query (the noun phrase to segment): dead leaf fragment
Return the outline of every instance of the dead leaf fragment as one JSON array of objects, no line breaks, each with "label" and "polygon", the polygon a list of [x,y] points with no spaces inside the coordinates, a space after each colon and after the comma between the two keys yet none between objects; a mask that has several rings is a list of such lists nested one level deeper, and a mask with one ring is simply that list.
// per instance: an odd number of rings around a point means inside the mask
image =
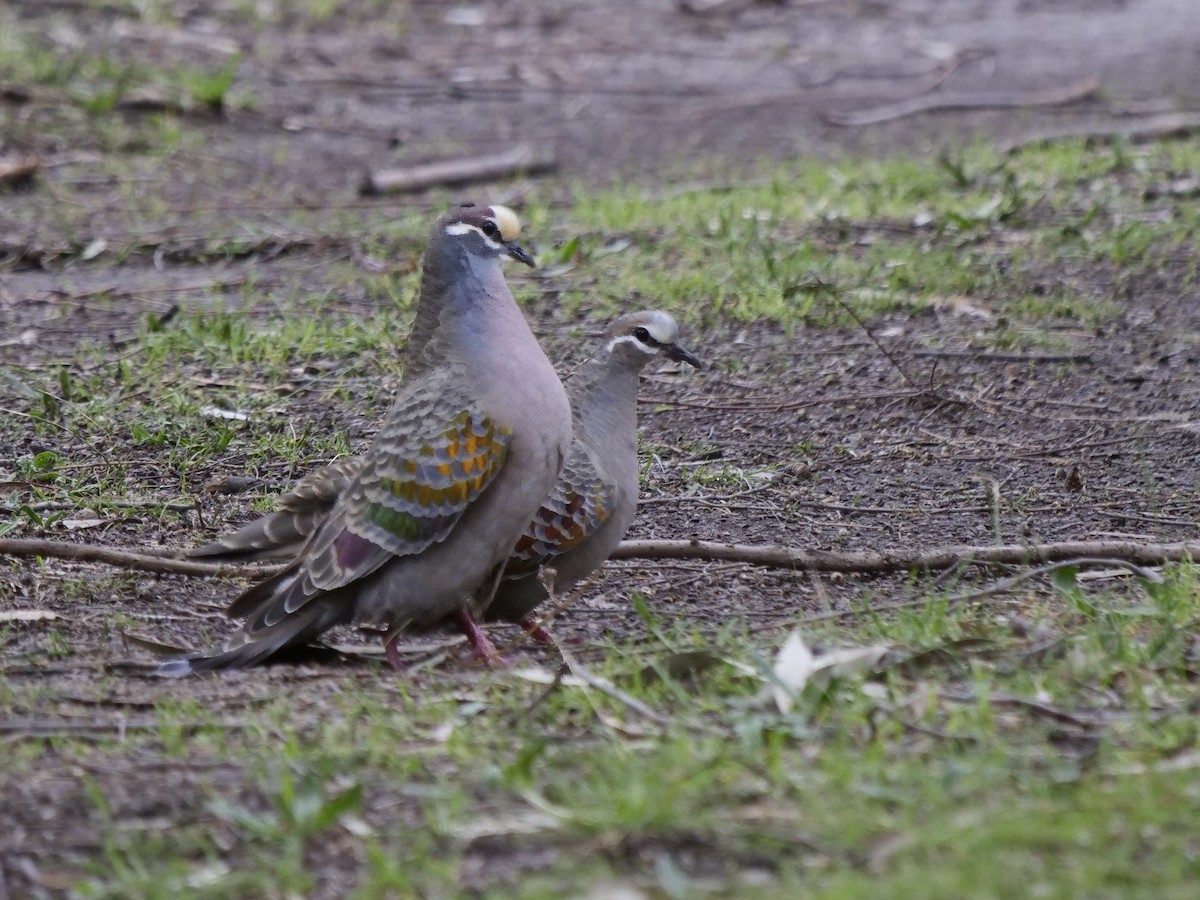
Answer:
[{"label": "dead leaf fragment", "polygon": [[778,654],[772,671],[773,681],[770,687],[772,696],[780,712],[785,714],[791,711],[797,694],[805,687],[814,670],[814,658],[810,649],[800,636],[798,630],[793,630],[785,641]]},{"label": "dead leaf fragment", "polygon": [[89,509],[80,510],[73,518],[61,520],[59,524],[70,531],[95,528],[109,523],[114,520],[102,518],[96,511]]},{"label": "dead leaf fragment", "polygon": [[35,622],[57,620],[63,618],[50,610],[7,610],[5,611],[0,611],[0,622]]},{"label": "dead leaf fragment", "polygon": [[770,693],[781,713],[790,713],[797,696],[810,682],[824,684],[834,677],[845,677],[873,671],[891,647],[885,644],[835,649],[815,655],[802,638],[798,630],[794,630],[781,647],[771,673]]},{"label": "dead leaf fragment", "polygon": [[251,418],[248,413],[238,410],[228,410],[212,406],[201,409],[201,414],[210,418],[214,418],[237,421],[247,421]]},{"label": "dead leaf fragment", "polygon": [[42,167],[42,160],[36,156],[27,156],[14,158],[0,159],[0,187],[17,188],[23,188],[29,186]]},{"label": "dead leaf fragment", "polygon": [[97,257],[107,249],[108,243],[104,238],[96,238],[89,243],[83,250],[80,255],[80,259],[84,261],[89,261]]}]

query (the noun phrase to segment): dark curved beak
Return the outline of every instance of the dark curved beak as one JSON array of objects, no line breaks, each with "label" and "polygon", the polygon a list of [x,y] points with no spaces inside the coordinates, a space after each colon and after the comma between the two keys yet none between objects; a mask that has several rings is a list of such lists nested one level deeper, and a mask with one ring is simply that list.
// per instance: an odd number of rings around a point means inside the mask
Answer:
[{"label": "dark curved beak", "polygon": [[504,247],[510,257],[531,267],[535,267],[534,259],[521,247],[514,243],[507,243]]},{"label": "dark curved beak", "polygon": [[704,366],[700,360],[688,350],[676,344],[663,345],[663,349],[669,358],[676,361],[685,362],[699,370],[703,370]]}]

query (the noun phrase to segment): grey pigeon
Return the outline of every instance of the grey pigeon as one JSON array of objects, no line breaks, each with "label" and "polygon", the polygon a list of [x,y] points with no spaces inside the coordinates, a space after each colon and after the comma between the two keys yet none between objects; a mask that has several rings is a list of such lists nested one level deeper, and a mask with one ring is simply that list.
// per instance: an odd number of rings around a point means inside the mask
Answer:
[{"label": "grey pigeon", "polygon": [[[485,608],[485,618],[518,622],[539,640],[553,640],[528,616],[547,596],[538,575],[541,565],[551,565],[556,571],[554,590],[562,594],[601,566],[623,538],[635,515],[639,487],[636,435],[636,403],[640,369],[659,356],[701,367],[700,361],[679,344],[679,327],[666,312],[650,311],[624,315],[613,321],[603,335],[599,350],[569,377],[566,388],[572,404],[573,439],[569,455],[557,481],[514,545],[492,603]],[[232,535],[193,550],[190,555],[236,562],[293,554],[325,518],[364,462],[352,456],[310,473],[280,500],[278,510],[243,527]]]},{"label": "grey pigeon", "polygon": [[315,477],[303,480],[292,497],[335,498],[325,512],[307,521],[293,518],[293,536],[312,531],[299,554],[281,573],[250,588],[229,606],[228,615],[247,619],[241,643],[214,654],[164,662],[159,672],[173,675],[258,664],[279,651],[308,642],[338,623],[380,624],[398,630],[454,618],[483,657],[496,655],[474,618],[523,529],[550,492],[570,448],[571,418],[566,392],[511,295],[500,264],[507,256],[532,265],[530,256],[514,242],[521,228],[515,213],[504,207],[466,204],[438,219],[424,254],[422,278],[405,372],[396,401],[363,459],[331,495]]},{"label": "grey pigeon", "polygon": [[486,609],[486,618],[516,622],[540,640],[554,643],[550,635],[529,616],[548,596],[538,573],[542,565],[555,568],[554,592],[560,595],[592,574],[605,562],[626,534],[635,516],[639,487],[637,447],[637,398],[640,370],[659,355],[701,368],[701,361],[679,344],[680,329],[674,319],[662,310],[626,314],[613,321],[603,336],[599,351],[577,369],[567,383],[572,405],[573,437],[571,451],[553,490],[527,526],[510,557],[492,603]]}]

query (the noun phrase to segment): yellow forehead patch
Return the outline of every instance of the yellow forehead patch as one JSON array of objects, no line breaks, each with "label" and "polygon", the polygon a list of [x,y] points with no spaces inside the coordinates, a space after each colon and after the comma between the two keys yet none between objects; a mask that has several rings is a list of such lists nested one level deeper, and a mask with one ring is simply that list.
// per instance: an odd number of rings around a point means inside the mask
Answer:
[{"label": "yellow forehead patch", "polygon": [[498,205],[492,205],[490,208],[493,220],[499,228],[501,239],[506,243],[513,241],[519,236],[521,228],[519,219],[515,212],[506,206]]}]

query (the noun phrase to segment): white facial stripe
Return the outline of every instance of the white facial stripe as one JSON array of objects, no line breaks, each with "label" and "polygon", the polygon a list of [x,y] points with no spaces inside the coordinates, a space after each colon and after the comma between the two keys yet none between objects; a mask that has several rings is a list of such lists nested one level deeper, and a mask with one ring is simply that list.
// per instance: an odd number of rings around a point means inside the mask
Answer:
[{"label": "white facial stripe", "polygon": [[445,227],[445,234],[452,236],[461,236],[473,231],[481,236],[486,244],[491,248],[498,251],[504,249],[504,245],[490,238],[486,235],[476,226],[466,223],[459,222],[450,224]]},{"label": "white facial stripe", "polygon": [[617,345],[625,343],[631,344],[640,350],[648,354],[653,354],[657,352],[655,348],[648,346],[644,343],[631,335],[622,335],[612,339],[605,348],[607,352],[611,353]]}]

